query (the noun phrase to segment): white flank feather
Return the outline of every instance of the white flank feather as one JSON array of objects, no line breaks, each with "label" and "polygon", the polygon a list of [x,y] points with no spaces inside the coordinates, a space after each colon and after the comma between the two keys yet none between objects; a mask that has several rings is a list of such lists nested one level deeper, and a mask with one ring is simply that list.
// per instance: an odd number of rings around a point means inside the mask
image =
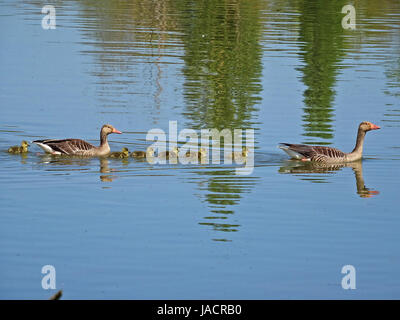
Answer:
[{"label": "white flank feather", "polygon": [[304,159],[305,157],[299,153],[289,149],[289,147],[284,145],[278,145],[278,147],[284,151],[291,157],[295,159]]},{"label": "white flank feather", "polygon": [[41,148],[47,153],[60,155],[61,153],[57,151],[55,151],[49,146],[45,144],[37,142],[33,142]]}]

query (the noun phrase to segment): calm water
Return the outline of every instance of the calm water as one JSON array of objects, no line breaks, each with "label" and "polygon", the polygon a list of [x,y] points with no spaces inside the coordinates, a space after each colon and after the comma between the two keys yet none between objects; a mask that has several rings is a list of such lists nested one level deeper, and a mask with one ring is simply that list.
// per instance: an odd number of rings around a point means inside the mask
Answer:
[{"label": "calm water", "polygon": [[[54,265],[57,289],[63,289],[65,299],[164,299],[369,298],[400,298],[399,203],[400,155],[400,3],[395,0],[356,2],[356,30],[344,30],[341,25],[343,1],[111,1],[70,1],[56,1],[56,30],[41,29],[43,1],[1,1],[0,6],[0,127],[0,298],[46,299],[56,290],[42,290],[42,265]],[[154,127],[168,131],[169,120],[178,120],[178,129],[227,128],[255,128],[255,168],[252,175],[237,176],[232,165],[153,165],[136,160],[60,159],[44,156],[38,147],[32,145],[27,156],[8,155],[7,148],[24,140],[77,137],[97,144],[100,125],[110,123],[125,134],[110,136],[112,149],[143,149],[147,146],[146,133]],[[357,126],[363,120],[372,121],[383,128],[367,134],[364,161],[344,167],[324,168],[291,162],[276,146],[280,142],[326,144],[348,151],[353,148]],[[341,268],[350,264],[356,268],[356,290],[343,290]]]}]

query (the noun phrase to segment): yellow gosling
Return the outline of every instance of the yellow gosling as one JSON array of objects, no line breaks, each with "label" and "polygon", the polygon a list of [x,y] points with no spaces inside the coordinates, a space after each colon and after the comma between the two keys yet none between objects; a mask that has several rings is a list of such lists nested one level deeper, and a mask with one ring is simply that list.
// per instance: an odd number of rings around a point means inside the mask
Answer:
[{"label": "yellow gosling", "polygon": [[8,152],[11,153],[16,154],[23,153],[27,153],[28,151],[28,146],[29,146],[28,142],[24,140],[24,141],[21,142],[21,146],[13,146],[8,149]]},{"label": "yellow gosling", "polygon": [[118,158],[122,159],[124,158],[128,158],[130,153],[129,152],[128,148],[123,147],[121,152],[113,152],[109,154],[109,157],[112,158]]}]

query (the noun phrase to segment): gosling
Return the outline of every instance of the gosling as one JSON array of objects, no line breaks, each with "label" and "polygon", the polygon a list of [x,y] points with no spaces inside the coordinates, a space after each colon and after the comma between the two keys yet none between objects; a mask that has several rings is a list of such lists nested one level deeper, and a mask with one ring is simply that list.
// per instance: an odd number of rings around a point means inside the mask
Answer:
[{"label": "gosling", "polygon": [[146,151],[134,151],[131,153],[131,157],[138,158],[138,159],[150,157],[154,157],[154,151],[153,147],[148,147]]},{"label": "gosling", "polygon": [[178,157],[179,151],[180,150],[176,147],[175,146],[172,150],[172,151],[167,150],[167,151],[159,153],[158,156],[161,159],[168,159],[172,157]]},{"label": "gosling", "polygon": [[121,152],[113,152],[109,154],[109,157],[112,158],[118,158],[122,159],[124,158],[128,158],[130,153],[129,152],[128,148],[123,147]]},{"label": "gosling", "polygon": [[29,146],[28,142],[24,140],[24,141],[21,142],[21,146],[13,146],[8,149],[8,153],[18,154],[21,153],[27,153],[28,151],[28,146]]},{"label": "gosling", "polygon": [[242,151],[237,151],[232,152],[231,157],[231,159],[239,160],[246,159],[248,156],[249,152],[249,148],[247,147],[242,147]]},{"label": "gosling", "polygon": [[185,156],[188,158],[198,158],[199,160],[203,159],[207,156],[207,152],[205,148],[200,148],[198,152],[196,151],[192,151],[192,153],[189,149],[185,154]]}]

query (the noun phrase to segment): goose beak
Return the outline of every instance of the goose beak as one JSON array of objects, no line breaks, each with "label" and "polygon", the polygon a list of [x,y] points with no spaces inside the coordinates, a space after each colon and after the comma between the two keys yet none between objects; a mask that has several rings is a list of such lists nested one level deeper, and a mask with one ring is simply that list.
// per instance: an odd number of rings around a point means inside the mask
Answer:
[{"label": "goose beak", "polygon": [[371,123],[371,130],[375,130],[380,129],[380,126],[378,126],[374,124]]},{"label": "goose beak", "polygon": [[112,132],[114,133],[121,134],[122,134],[122,132],[114,128]]}]

